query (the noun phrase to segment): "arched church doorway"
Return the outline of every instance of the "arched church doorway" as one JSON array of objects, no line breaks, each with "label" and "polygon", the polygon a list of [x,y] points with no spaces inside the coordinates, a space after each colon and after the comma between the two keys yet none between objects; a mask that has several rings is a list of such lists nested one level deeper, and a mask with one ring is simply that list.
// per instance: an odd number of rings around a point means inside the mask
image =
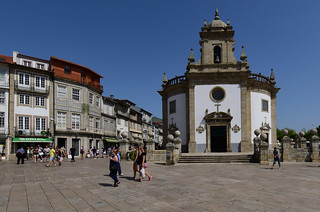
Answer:
[{"label": "arched church doorway", "polygon": [[210,126],[210,134],[211,152],[227,152],[227,126]]}]

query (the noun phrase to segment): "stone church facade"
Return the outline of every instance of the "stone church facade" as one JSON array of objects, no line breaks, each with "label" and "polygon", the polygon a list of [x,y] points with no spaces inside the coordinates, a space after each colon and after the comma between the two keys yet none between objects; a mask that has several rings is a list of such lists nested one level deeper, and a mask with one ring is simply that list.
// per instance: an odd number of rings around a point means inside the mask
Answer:
[{"label": "stone church facade", "polygon": [[200,152],[253,152],[253,146],[254,130],[258,129],[267,134],[267,141],[270,147],[276,143],[276,95],[279,90],[276,85],[273,69],[269,77],[257,74],[251,72],[243,46],[239,62],[234,56],[234,31],[230,23],[228,19],[227,23],[222,22],[216,9],[215,18],[209,25],[205,21],[200,33],[200,47],[201,57],[196,63],[192,49],[188,61],[187,70],[183,76],[179,76],[168,80],[165,74],[163,79],[162,90],[158,91],[162,98],[164,141],[166,143],[167,134],[174,134],[175,129],[181,132],[180,138],[182,139],[182,151],[191,153]]}]

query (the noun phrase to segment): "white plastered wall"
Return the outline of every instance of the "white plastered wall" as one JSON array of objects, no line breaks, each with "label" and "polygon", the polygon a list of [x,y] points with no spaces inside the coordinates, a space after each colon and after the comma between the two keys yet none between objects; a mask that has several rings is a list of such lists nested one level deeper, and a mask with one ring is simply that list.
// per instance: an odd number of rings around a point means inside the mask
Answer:
[{"label": "white plastered wall", "polygon": [[[168,115],[168,128],[171,123],[172,125],[172,117],[173,119],[173,123],[176,124],[177,127],[181,134],[180,137],[182,141],[182,145],[184,145],[187,143],[186,138],[186,94],[179,94],[168,98],[168,103],[167,107]],[[175,100],[176,102],[176,113],[174,113],[170,114],[170,102],[171,102]]]},{"label": "white plastered wall", "polygon": [[[271,100],[270,96],[262,93],[256,92],[251,92],[251,139],[249,139],[253,142],[254,135],[254,131],[255,129],[259,129],[262,125],[262,123],[268,123],[272,129],[271,111]],[[267,100],[268,102],[268,112],[262,111],[262,100]],[[271,141],[271,139],[270,141],[271,135],[271,129],[269,132],[269,145]]]},{"label": "white plastered wall", "polygon": [[[241,92],[240,85],[236,84],[232,85],[233,84],[218,84],[216,85],[199,85],[195,86],[195,129],[200,125],[205,128],[205,120],[204,120],[206,109],[208,109],[208,114],[212,113],[217,111],[217,107],[216,104],[220,104],[219,111],[227,113],[228,109],[230,109],[231,115],[233,118],[231,122],[231,128],[236,124],[241,128]],[[211,90],[216,87],[222,87],[225,91],[225,98],[223,101],[218,103],[211,100],[210,95]],[[206,133],[205,131],[200,134],[196,130],[195,136],[197,144],[206,144]],[[231,143],[240,143],[241,139],[241,130],[235,134],[232,130],[231,133]]]}]

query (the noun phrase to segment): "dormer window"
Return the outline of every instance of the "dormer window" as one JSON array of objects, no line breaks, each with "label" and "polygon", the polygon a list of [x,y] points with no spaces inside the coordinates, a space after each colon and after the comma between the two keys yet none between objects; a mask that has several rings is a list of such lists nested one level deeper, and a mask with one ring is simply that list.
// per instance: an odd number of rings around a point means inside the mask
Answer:
[{"label": "dormer window", "polygon": [[23,61],[23,65],[29,67],[31,67],[31,62],[29,61]]},{"label": "dormer window", "polygon": [[69,66],[65,66],[64,69],[64,73],[70,75],[71,73],[71,68]]},{"label": "dormer window", "polygon": [[45,70],[44,69],[44,64],[41,64],[37,63],[37,69]]},{"label": "dormer window", "polygon": [[214,63],[216,64],[221,63],[221,47],[219,46],[215,46],[214,49]]}]

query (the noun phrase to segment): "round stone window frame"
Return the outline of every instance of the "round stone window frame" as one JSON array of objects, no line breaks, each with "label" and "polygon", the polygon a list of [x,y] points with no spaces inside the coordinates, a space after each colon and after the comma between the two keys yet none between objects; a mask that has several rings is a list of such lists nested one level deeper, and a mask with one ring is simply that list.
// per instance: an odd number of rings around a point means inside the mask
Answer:
[{"label": "round stone window frame", "polygon": [[[212,88],[209,94],[210,99],[214,102],[218,103],[224,101],[224,100],[226,97],[226,93],[225,89],[221,88],[223,87],[217,86],[213,88]],[[218,89],[219,89],[224,93],[224,97],[220,100],[217,100],[213,98],[213,92]]]}]

